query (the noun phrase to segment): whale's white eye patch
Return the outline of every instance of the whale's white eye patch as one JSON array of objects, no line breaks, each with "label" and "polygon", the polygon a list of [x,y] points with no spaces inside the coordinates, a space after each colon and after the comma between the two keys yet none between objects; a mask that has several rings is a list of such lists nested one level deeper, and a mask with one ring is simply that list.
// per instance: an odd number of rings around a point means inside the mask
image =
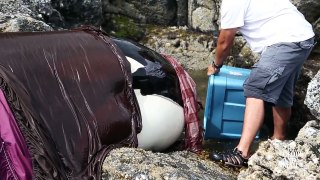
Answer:
[{"label": "whale's white eye patch", "polygon": [[136,71],[140,68],[144,68],[143,64],[140,63],[134,59],[130,57],[126,56],[127,60],[130,62],[131,66],[131,73],[137,72]]}]

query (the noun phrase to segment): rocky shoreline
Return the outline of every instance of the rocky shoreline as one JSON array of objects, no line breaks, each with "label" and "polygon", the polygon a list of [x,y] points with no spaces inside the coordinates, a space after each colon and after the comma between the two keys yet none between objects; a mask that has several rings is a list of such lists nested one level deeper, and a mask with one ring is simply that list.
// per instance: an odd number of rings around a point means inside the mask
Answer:
[{"label": "rocky shoreline", "polygon": [[158,153],[139,149],[122,148],[111,151],[106,159],[103,168],[103,179],[123,179],[150,180],[165,179],[163,180],[182,179],[193,179],[210,180],[214,179],[221,180],[227,180],[236,179],[237,174],[233,171],[227,171],[218,165],[207,159],[193,153],[186,151],[178,151],[167,153]]},{"label": "rocky shoreline", "polygon": [[[152,16],[154,9],[149,9],[150,5],[138,7],[140,1],[105,1],[95,0],[90,2],[83,0],[75,2],[60,0],[56,1],[46,0],[0,0],[0,32],[37,31],[48,31],[74,28],[81,25],[90,24],[98,26],[108,26],[103,20],[109,20],[116,25],[120,24],[119,19],[123,22],[122,27],[130,27],[125,32],[134,32],[139,35],[140,43],[158,52],[171,55],[177,59],[186,69],[201,70],[205,69],[214,56],[214,50],[216,43],[216,36],[219,24],[217,15],[220,1],[205,1],[199,0],[175,1],[177,6],[170,7],[167,1],[160,1],[154,4],[162,15],[156,14]],[[292,140],[280,142],[274,141],[266,141],[261,143],[257,151],[250,159],[248,169],[242,169],[238,177],[238,171],[231,171],[223,168],[205,158],[201,158],[189,152],[155,153],[138,149],[116,149],[109,154],[104,163],[103,170],[104,179],[237,179],[306,179],[319,179],[320,137],[320,99],[319,95],[320,83],[320,56],[314,53],[305,64],[299,81],[295,102],[293,122],[297,125],[298,129],[305,125],[299,132],[298,136]],[[258,55],[251,52],[241,36],[237,36],[232,54],[225,63],[228,65],[248,68],[258,59]],[[294,0],[294,2],[313,24],[318,35],[320,31],[319,1],[315,0]],[[143,28],[139,30],[130,29],[137,27],[137,24],[142,24]],[[172,13],[165,13],[175,9],[179,15]],[[287,156],[278,152],[288,152]],[[144,26],[148,23],[154,24],[150,26]],[[117,19],[113,17],[122,17]]]}]

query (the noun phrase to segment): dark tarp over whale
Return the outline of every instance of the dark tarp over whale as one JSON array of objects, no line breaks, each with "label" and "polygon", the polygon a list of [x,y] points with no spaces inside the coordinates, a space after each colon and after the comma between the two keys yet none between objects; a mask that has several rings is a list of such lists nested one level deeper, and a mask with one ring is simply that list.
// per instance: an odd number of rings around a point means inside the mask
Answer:
[{"label": "dark tarp over whale", "polygon": [[0,34],[0,84],[6,98],[25,140],[32,159],[33,175],[35,179],[100,179],[103,160],[109,151],[114,148],[124,146],[137,147],[137,135],[142,128],[139,108],[133,92],[129,63],[121,52],[110,39],[100,31],[88,28],[80,30],[53,32],[23,33],[8,33]]}]

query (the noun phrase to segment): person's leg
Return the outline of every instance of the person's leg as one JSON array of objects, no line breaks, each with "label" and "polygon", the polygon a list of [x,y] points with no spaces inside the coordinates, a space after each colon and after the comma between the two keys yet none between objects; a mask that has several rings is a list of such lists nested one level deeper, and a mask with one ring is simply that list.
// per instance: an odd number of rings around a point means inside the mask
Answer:
[{"label": "person's leg", "polygon": [[274,106],[272,110],[273,110],[274,131],[272,138],[272,139],[285,140],[286,136],[286,131],[287,123],[291,116],[291,107],[278,107]]},{"label": "person's leg", "polygon": [[[298,44],[301,51],[292,51],[291,56],[296,54],[295,58],[290,58],[293,59],[288,62],[288,69],[292,70],[287,72],[289,73],[288,77],[289,77],[279,97],[277,104],[273,108],[274,133],[273,134],[272,139],[286,140],[287,123],[291,116],[292,111],[291,107],[293,103],[293,99],[295,86],[300,74],[301,69],[304,61],[306,60],[315,44],[313,38],[302,42]],[[288,57],[287,55],[284,57]]]},{"label": "person's leg", "polygon": [[248,97],[246,100],[246,105],[244,117],[244,121],[241,138],[239,143],[237,147],[239,151],[243,152],[242,153],[242,156],[245,158],[249,157],[250,146],[254,140],[256,135],[260,128],[263,122],[264,118],[264,101],[260,99]]},{"label": "person's leg", "polygon": [[248,159],[250,155],[250,147],[253,141],[263,122],[264,118],[264,102],[263,100],[251,97],[247,97],[246,100],[246,106],[244,116],[244,121],[241,138],[239,143],[237,147],[231,152],[221,153],[223,154],[214,152],[210,154],[210,158],[215,161],[221,161],[225,163],[226,164],[233,166],[246,166],[247,164]]}]

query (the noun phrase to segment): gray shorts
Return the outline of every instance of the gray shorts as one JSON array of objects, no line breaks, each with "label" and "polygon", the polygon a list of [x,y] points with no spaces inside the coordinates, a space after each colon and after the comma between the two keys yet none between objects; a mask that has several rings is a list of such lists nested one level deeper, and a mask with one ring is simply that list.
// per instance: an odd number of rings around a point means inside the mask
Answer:
[{"label": "gray shorts", "polygon": [[261,55],[261,57],[259,61],[253,65],[252,70],[249,76],[244,83],[244,95],[247,97],[252,97],[260,99],[273,104],[280,107],[291,107],[293,104],[294,87],[299,76],[301,68],[303,63],[308,57],[314,45],[314,38],[312,38],[307,40],[299,42],[285,43],[278,43],[267,47]]}]

